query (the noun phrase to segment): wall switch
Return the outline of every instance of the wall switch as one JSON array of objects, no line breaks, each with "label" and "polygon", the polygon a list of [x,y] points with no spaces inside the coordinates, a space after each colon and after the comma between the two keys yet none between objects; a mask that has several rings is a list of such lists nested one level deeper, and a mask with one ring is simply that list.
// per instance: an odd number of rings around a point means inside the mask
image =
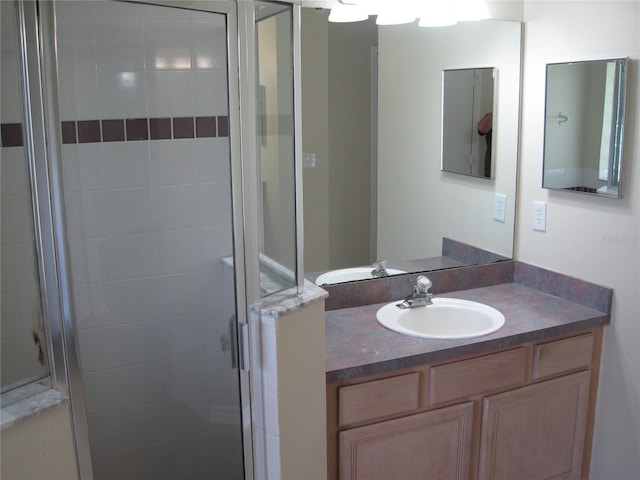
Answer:
[{"label": "wall switch", "polygon": [[533,226],[533,230],[545,232],[546,230],[546,202],[534,201],[533,203],[534,207]]},{"label": "wall switch", "polygon": [[306,168],[316,168],[317,166],[317,155],[314,153],[303,153],[303,167]]},{"label": "wall switch", "polygon": [[495,196],[494,208],[494,212],[493,216],[494,220],[499,221],[503,223],[505,222],[506,206],[506,199],[507,199],[506,195],[496,193]]}]

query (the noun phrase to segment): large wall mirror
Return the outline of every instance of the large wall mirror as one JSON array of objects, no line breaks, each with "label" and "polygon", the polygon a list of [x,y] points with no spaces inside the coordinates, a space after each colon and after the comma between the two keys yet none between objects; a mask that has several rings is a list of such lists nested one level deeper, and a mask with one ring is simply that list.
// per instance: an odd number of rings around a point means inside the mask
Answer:
[{"label": "large wall mirror", "polygon": [[628,59],[608,59],[602,60],[548,64],[546,70],[546,87],[544,161],[543,188],[595,194],[617,198],[621,197],[620,186],[622,164]]},{"label": "large wall mirror", "polygon": [[[450,27],[424,28],[417,24],[377,26],[374,18],[358,23],[328,23],[328,10],[302,8],[302,111],[303,115],[305,264],[307,278],[314,280],[318,273],[352,267],[367,267],[380,260],[387,260],[387,270],[411,272],[445,268],[512,257],[518,141],[521,51],[521,26],[520,22],[492,20],[462,23]],[[494,162],[490,182],[483,178],[453,174],[441,170],[442,108],[442,71],[464,69],[471,66],[495,69],[496,83],[492,126],[501,134],[493,139]],[[504,195],[506,210],[504,222],[493,218],[496,194]],[[442,252],[447,248],[482,252],[471,259]]]},{"label": "large wall mirror", "polygon": [[470,68],[443,71],[443,88],[442,171],[485,178],[492,178],[492,142],[498,132],[493,126],[495,68]]}]

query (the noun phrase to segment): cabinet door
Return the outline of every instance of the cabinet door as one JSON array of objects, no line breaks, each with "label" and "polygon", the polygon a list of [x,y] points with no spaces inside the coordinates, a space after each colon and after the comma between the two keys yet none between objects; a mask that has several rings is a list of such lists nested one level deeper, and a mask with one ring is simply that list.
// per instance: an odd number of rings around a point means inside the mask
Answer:
[{"label": "cabinet door", "polygon": [[479,479],[529,479],[580,478],[587,417],[590,380],[590,371],[576,374],[537,384],[489,397],[484,400],[483,409],[479,474]]},{"label": "cabinet door", "polygon": [[396,479],[467,479],[469,474],[473,404],[470,402],[463,404],[344,431],[339,434],[339,448],[340,478],[344,480],[349,479],[385,480]]}]

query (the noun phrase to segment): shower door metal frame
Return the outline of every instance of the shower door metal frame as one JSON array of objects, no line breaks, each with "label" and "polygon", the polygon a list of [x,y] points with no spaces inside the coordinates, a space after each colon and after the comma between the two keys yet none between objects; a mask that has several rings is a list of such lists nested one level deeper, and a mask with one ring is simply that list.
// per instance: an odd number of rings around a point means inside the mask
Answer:
[{"label": "shower door metal frame", "polygon": [[[262,211],[259,196],[261,180],[258,147],[259,130],[257,121],[259,100],[258,95],[257,52],[257,20],[255,11],[256,7],[254,0],[234,0],[238,5],[238,21],[240,69],[240,98],[242,129],[243,181],[246,190],[244,198],[245,242],[248,305],[257,305],[261,301],[260,288],[260,261],[259,257],[262,219]],[[302,108],[301,51],[301,6],[298,0],[259,0],[262,2],[291,7],[292,16],[291,32],[292,46],[292,53],[293,125],[294,198],[295,248],[295,284],[291,286],[302,292],[304,288],[304,264],[303,185]]]},{"label": "shower door metal frame", "polygon": [[[55,1],[17,0],[19,48],[25,129],[25,148],[30,168],[33,204],[44,317],[52,386],[69,397],[74,441],[79,479],[93,479],[92,465],[84,391],[77,344],[69,252],[66,235],[62,163],[62,140],[60,128],[55,9]],[[202,11],[225,15],[227,32],[226,41],[228,76],[229,122],[233,224],[235,300],[238,328],[247,325],[246,243],[241,132],[239,78],[239,46],[237,4],[232,0],[189,1],[185,0],[155,0],[133,2],[161,6]],[[245,479],[254,477],[253,436],[249,371],[247,365],[239,370],[240,405]]]},{"label": "shower door metal frame", "polygon": [[57,87],[55,72],[47,60],[55,57],[55,43],[43,41],[53,30],[53,17],[50,11],[52,5],[47,2],[38,5],[35,0],[18,0],[16,4],[18,23],[18,41],[23,109],[25,151],[29,165],[36,243],[45,329],[52,387],[70,397],[73,440],[76,452],[76,460],[79,477],[85,479],[93,479],[85,403],[75,330],[73,324],[73,302],[71,294],[70,268],[64,211],[64,196],[62,183],[61,138],[58,128]]}]

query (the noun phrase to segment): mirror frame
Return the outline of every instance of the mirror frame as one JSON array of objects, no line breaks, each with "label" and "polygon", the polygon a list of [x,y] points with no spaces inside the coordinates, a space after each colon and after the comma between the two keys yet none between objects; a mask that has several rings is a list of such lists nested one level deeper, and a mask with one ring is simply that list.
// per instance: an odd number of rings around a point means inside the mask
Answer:
[{"label": "mirror frame", "polygon": [[[519,139],[521,71],[523,50],[522,40],[523,24],[518,21],[491,20],[484,22],[471,22],[441,29],[420,28],[416,25],[401,26],[378,27],[379,48],[384,49],[379,61],[386,59],[386,74],[378,82],[386,86],[398,76],[404,83],[395,90],[401,96],[386,99],[380,107],[386,108],[384,128],[378,128],[380,134],[393,139],[379,158],[375,181],[385,177],[386,170],[397,168],[396,158],[408,159],[413,173],[404,177],[401,190],[395,185],[384,185],[385,200],[401,202],[402,208],[420,209],[420,202],[385,197],[432,187],[423,183],[426,178],[439,184],[434,194],[440,199],[443,193],[467,189],[474,195],[474,202],[454,194],[452,208],[463,208],[472,220],[462,222],[462,227],[451,227],[446,217],[451,209],[432,209],[433,221],[447,225],[439,239],[432,235],[424,236],[422,231],[407,237],[402,251],[408,255],[391,255],[380,250],[380,226],[375,227],[378,242],[369,261],[317,265],[305,270],[306,278],[312,281],[323,272],[372,265],[375,260],[389,260],[388,266],[408,271],[404,264],[410,262],[410,273],[455,268],[463,265],[421,265],[435,257],[448,259],[443,243],[447,240],[465,242],[469,231],[478,231],[478,219],[487,219],[488,229],[484,229],[480,241],[474,246],[501,255],[500,260],[513,258],[515,222],[516,170],[519,157],[518,144]],[[441,171],[442,70],[463,68],[496,68],[494,82],[500,82],[501,88],[493,94],[500,111],[494,110],[494,121],[500,123],[500,137],[493,140],[494,178],[491,182]],[[393,222],[406,222],[408,217],[422,218],[423,214],[418,211],[409,215],[394,216],[391,208],[385,208],[383,219],[391,225],[386,231],[393,231]],[[315,245],[320,247],[317,257],[323,260],[327,243],[324,229],[318,236],[308,234],[305,220],[305,238],[312,238]],[[496,220],[493,214],[496,193],[500,193],[506,208],[506,221]],[[425,142],[426,136],[420,134],[414,142],[405,141],[415,128],[427,128],[432,134],[431,141]],[[412,58],[418,67],[413,76],[397,75]],[[495,249],[485,240],[497,232],[506,232]],[[466,38],[489,38],[482,44],[470,43],[457,35],[460,29]],[[320,51],[312,67],[327,61],[324,52]],[[383,55],[402,47],[401,41],[407,42],[401,55]],[[496,33],[506,33],[510,41],[499,41]],[[507,118],[514,118],[509,123],[509,135],[502,127]],[[409,112],[398,115],[398,109],[411,105]],[[421,227],[433,229],[434,224],[421,222]],[[327,35],[326,28],[322,24],[318,34]],[[452,56],[446,53],[452,46],[457,53]],[[409,92],[418,92],[419,96],[408,99]],[[317,223],[324,227],[326,217],[321,217]],[[416,249],[431,248],[426,255]],[[425,163],[425,154],[436,161]],[[378,215],[380,219],[380,201],[376,201]],[[318,146],[304,148],[314,153]],[[305,175],[316,174],[315,170],[306,170]],[[313,204],[327,205],[315,199]],[[324,166],[319,161],[325,158],[319,156],[318,167]],[[412,264],[417,261],[422,262],[417,268]],[[380,185],[375,191],[380,197]],[[380,167],[380,158],[386,162]],[[320,109],[321,116],[327,113]]]},{"label": "mirror frame", "polygon": [[[545,117],[543,153],[542,187],[546,189],[581,193],[610,198],[622,198],[623,163],[626,111],[629,69],[629,58],[607,58],[602,59],[547,63],[545,73]],[[551,124],[556,124],[561,127],[571,121],[572,114],[557,109],[550,111],[549,101],[550,83],[550,69],[557,66],[565,66],[595,64],[614,63],[615,67],[613,81],[613,89],[611,101],[611,114],[608,162],[608,180],[597,179],[608,183],[599,187],[594,187],[581,185],[569,186],[555,186],[550,176],[550,158],[548,150],[550,143]],[[604,117],[599,131],[602,131],[607,125]],[[580,106],[586,106],[587,102],[581,102]],[[588,148],[583,141],[580,146]],[[567,165],[567,170],[572,169],[571,165]]]},{"label": "mirror frame", "polygon": [[[497,136],[492,125],[488,132],[480,133],[479,123],[488,115],[497,111],[497,67],[478,66],[474,67],[443,69],[442,74],[442,102],[441,155],[441,171],[488,180],[495,179],[495,159],[493,143]],[[474,72],[483,71],[491,75],[491,109],[487,114],[485,109],[478,113],[475,109],[476,105],[475,84],[472,89],[472,122],[468,126],[471,130],[471,136],[467,144],[469,146],[470,156],[474,159],[480,155],[476,173],[474,173],[474,162],[470,162],[471,172],[463,172],[450,166],[452,162],[447,162],[446,150],[446,132],[451,130],[451,122],[447,120],[447,104],[451,105],[451,101],[447,101],[447,98],[457,97],[456,92],[450,92],[447,97],[447,75],[459,72]],[[489,175],[486,175],[486,156],[474,151],[474,146],[480,142],[488,145],[489,150]],[[484,139],[475,139],[476,133]],[[487,145],[480,151],[486,151]],[[480,170],[483,165],[484,169]]]}]

